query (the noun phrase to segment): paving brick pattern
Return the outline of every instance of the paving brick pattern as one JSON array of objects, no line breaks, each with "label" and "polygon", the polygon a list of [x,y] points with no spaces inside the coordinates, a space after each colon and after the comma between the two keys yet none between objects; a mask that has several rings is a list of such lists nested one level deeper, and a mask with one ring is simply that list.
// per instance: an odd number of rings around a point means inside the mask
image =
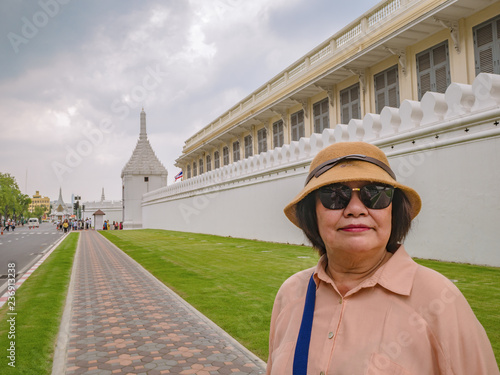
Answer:
[{"label": "paving brick pattern", "polygon": [[86,231],[81,233],[74,272],[72,314],[69,323],[69,337],[66,349],[65,374],[196,374],[200,375],[219,374],[265,374],[265,364],[237,343],[218,327],[181,299],[125,254],[94,231]]}]

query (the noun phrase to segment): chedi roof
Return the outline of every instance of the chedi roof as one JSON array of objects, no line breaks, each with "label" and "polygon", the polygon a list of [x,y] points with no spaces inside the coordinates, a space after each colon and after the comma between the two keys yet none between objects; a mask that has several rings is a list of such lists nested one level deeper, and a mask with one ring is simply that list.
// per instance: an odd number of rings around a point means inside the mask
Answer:
[{"label": "chedi roof", "polygon": [[140,115],[140,135],[135,148],[129,160],[123,169],[121,175],[122,179],[126,175],[167,175],[168,173],[166,169],[159,160],[152,148],[147,138],[146,127],[146,115],[143,108]]}]

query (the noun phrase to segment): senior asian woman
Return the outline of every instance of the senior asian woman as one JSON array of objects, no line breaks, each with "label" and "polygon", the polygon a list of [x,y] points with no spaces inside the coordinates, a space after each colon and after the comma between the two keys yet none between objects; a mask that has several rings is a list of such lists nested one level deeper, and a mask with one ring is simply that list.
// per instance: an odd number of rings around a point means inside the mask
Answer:
[{"label": "senior asian woman", "polygon": [[416,191],[398,182],[384,153],[378,147],[362,142],[344,142],[331,145],[318,153],[312,162],[304,188],[285,209],[286,216],[303,231],[321,256],[316,267],[296,273],[283,283],[276,297],[271,320],[270,343],[267,374],[368,375],[372,374],[427,375],[441,374],[458,375],[485,375],[500,374],[488,337],[464,297],[451,281],[440,274],[413,261],[406,251],[402,243],[421,207],[421,200]]}]

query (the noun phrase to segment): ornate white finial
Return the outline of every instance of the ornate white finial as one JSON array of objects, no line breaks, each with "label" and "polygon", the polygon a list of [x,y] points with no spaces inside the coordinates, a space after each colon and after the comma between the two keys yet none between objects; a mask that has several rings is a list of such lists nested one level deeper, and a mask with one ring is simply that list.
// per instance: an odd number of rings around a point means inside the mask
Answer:
[{"label": "ornate white finial", "polygon": [[145,139],[147,138],[146,127],[146,115],[143,108],[142,112],[141,110],[140,119],[140,139]]}]

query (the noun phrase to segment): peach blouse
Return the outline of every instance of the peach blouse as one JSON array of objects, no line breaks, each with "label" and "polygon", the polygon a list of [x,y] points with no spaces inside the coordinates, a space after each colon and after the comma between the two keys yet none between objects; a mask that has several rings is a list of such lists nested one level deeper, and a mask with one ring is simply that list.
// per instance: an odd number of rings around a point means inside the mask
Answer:
[{"label": "peach blouse", "polygon": [[307,285],[313,272],[316,285],[316,299],[307,370],[308,375],[431,375],[435,374],[458,375],[491,375],[500,374],[488,337],[464,297],[455,285],[443,275],[415,263],[401,246],[391,258],[370,277],[342,297],[325,271],[326,257],[321,257],[316,267],[297,273],[284,282],[277,294],[272,313],[267,374],[292,374],[294,352],[303,312]]}]

